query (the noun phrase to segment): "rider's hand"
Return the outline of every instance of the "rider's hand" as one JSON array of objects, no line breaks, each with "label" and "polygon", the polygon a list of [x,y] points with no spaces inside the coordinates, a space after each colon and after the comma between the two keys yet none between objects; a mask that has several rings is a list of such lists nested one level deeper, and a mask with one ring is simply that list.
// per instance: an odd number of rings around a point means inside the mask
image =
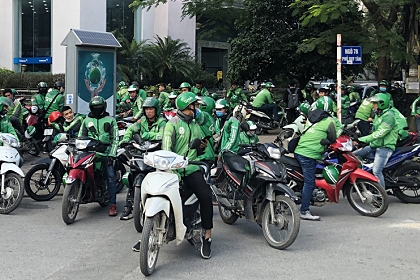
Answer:
[{"label": "rider's hand", "polygon": [[201,143],[200,148],[203,149],[207,146],[208,140],[204,139],[200,141],[202,142]]},{"label": "rider's hand", "polygon": [[419,118],[420,116],[419,114],[415,114],[415,118]]},{"label": "rider's hand", "polygon": [[128,103],[131,103],[130,99],[128,99],[124,102]]},{"label": "rider's hand", "polygon": [[367,118],[369,119],[366,121],[371,122],[374,120],[372,118]]}]

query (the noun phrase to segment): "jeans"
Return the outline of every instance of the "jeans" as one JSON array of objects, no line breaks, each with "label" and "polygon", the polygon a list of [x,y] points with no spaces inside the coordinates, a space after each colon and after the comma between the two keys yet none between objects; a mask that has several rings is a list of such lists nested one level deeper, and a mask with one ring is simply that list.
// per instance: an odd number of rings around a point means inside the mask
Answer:
[{"label": "jeans", "polygon": [[271,104],[264,104],[260,107],[254,109],[261,111],[265,113],[270,117],[272,116],[273,117],[275,121],[279,121],[277,105],[273,103]]},{"label": "jeans", "polygon": [[299,162],[301,166],[303,173],[304,179],[304,183],[302,193],[300,212],[304,212],[309,210],[310,203],[312,196],[313,191],[316,185],[315,180],[317,160],[295,153],[294,156]]},{"label": "jeans", "polygon": [[361,134],[361,136],[364,136],[369,135],[370,129],[370,122],[362,120],[360,120],[358,124],[358,128]]},{"label": "jeans", "polygon": [[416,118],[415,117],[416,129],[417,131],[420,135],[420,117]]},{"label": "jeans", "polygon": [[112,204],[116,204],[116,185],[114,171],[114,159],[110,157],[105,157],[104,161],[106,177],[107,177],[108,195],[109,193],[110,199],[109,204],[112,205]]}]

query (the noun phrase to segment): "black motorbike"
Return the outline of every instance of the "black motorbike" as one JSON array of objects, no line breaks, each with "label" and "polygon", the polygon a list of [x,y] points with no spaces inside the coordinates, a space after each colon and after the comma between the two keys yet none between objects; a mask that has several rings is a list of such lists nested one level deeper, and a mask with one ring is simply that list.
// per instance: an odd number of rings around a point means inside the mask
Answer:
[{"label": "black motorbike", "polygon": [[[255,221],[262,227],[264,236],[269,245],[277,249],[284,249],[290,246],[295,240],[298,234],[300,226],[299,210],[296,203],[301,203],[299,199],[287,185],[287,172],[283,164],[278,161],[283,153],[275,144],[269,143],[264,144],[258,143],[251,145],[242,145],[242,149],[238,154],[228,151],[222,152],[221,161],[223,170],[215,182],[220,184],[213,187],[218,199],[220,216],[225,223],[232,224],[240,217],[244,217],[249,221]],[[242,130],[248,131],[250,126],[244,121],[241,125]],[[242,157],[239,153],[247,155]]]}]

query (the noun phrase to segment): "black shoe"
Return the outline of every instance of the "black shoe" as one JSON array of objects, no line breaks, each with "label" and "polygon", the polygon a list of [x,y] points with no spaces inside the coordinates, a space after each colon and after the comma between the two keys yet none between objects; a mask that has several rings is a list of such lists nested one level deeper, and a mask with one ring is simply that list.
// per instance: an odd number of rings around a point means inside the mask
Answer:
[{"label": "black shoe", "polygon": [[201,250],[201,254],[203,258],[208,259],[211,257],[211,238],[204,238],[203,236],[202,241]]},{"label": "black shoe", "polygon": [[140,252],[140,247],[141,241],[139,240],[132,248],[132,250],[136,252]]},{"label": "black shoe", "polygon": [[121,216],[120,215],[120,220],[128,220],[132,218],[133,218],[133,216],[131,208],[130,208],[126,206],[124,209],[124,210]]}]

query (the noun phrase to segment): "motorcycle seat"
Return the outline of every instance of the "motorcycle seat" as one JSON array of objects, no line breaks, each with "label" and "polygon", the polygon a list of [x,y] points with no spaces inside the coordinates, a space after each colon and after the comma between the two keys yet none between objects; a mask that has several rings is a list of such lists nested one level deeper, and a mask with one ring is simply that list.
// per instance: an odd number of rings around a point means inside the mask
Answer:
[{"label": "motorcycle seat", "polygon": [[249,164],[248,160],[247,160],[240,156],[234,153],[229,151],[225,151],[224,153],[223,151],[223,160],[227,165],[232,172],[244,173],[248,172],[247,171],[245,167]]},{"label": "motorcycle seat", "polygon": [[279,161],[286,165],[288,165],[298,167],[300,168],[300,164],[298,160],[292,157],[290,157],[285,155],[281,157]]},{"label": "motorcycle seat", "polygon": [[398,148],[398,150],[393,153],[392,156],[394,156],[409,152],[413,150],[414,148],[414,146],[407,146],[403,147]]},{"label": "motorcycle seat", "polygon": [[408,143],[410,143],[412,140],[413,139],[413,135],[412,134],[408,134],[408,135],[406,139],[401,141],[397,141],[396,146],[397,147],[402,147]]}]

